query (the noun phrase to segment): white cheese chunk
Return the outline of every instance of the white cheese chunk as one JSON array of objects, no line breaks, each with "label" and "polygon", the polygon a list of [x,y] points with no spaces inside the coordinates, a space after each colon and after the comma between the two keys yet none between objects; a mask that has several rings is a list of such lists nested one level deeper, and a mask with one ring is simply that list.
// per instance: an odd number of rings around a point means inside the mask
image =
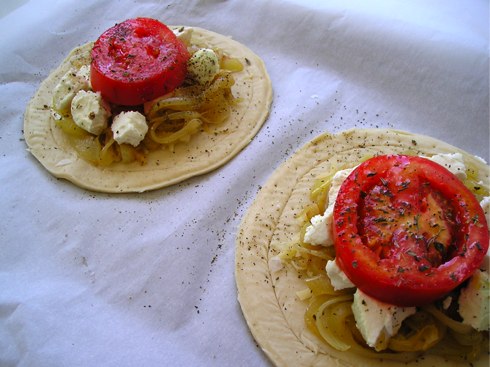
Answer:
[{"label": "white cheese chunk", "polygon": [[340,290],[355,287],[355,286],[350,280],[347,276],[340,268],[335,260],[328,260],[325,269],[331,283],[335,290]]},{"label": "white cheese chunk", "polygon": [[304,242],[314,245],[330,246],[333,245],[332,236],[332,227],[331,229],[333,214],[333,208],[328,207],[323,215],[316,215],[310,219],[310,225],[306,229],[304,237]]},{"label": "white cheese chunk", "polygon": [[459,313],[463,319],[463,323],[471,326],[479,331],[484,331],[489,330],[489,306],[490,302],[489,277],[486,271],[477,270],[468,283],[466,287],[462,289],[459,299]]},{"label": "white cheese chunk", "polygon": [[354,300],[352,306],[353,312],[357,327],[368,345],[378,350],[382,350],[386,348],[387,341],[398,332],[403,321],[408,317],[416,312],[416,307],[401,307],[381,302],[367,295],[358,289],[354,295]]},{"label": "white cheese chunk", "polygon": [[72,100],[71,107],[72,118],[76,125],[93,134],[98,135],[102,133],[108,126],[108,120],[111,114],[110,109],[106,102],[102,98],[99,92],[80,90]]},{"label": "white cheese chunk", "polygon": [[58,111],[66,111],[70,109],[71,102],[77,93],[82,90],[87,90],[90,88],[89,81],[86,76],[83,75],[83,73],[76,69],[71,69],[63,76],[55,87],[53,93],[53,107]]},{"label": "white cheese chunk", "polygon": [[212,81],[216,75],[219,71],[219,62],[218,58],[216,54],[212,49],[203,48],[198,50],[192,55],[188,61],[187,66],[187,71],[189,76],[194,80],[200,84],[204,85]]},{"label": "white cheese chunk", "polygon": [[465,180],[467,176],[466,175],[466,166],[464,162],[464,159],[461,153],[448,153],[446,154],[438,154],[433,156],[429,159],[443,166],[461,180]]},{"label": "white cheese chunk", "polygon": [[336,172],[332,178],[331,186],[329,192],[328,196],[329,198],[329,206],[333,207],[337,198],[337,196],[341,186],[345,180],[352,172],[356,167],[345,169]]},{"label": "white cheese chunk", "polygon": [[123,145],[124,143],[136,146],[143,140],[148,130],[148,126],[144,115],[135,111],[126,111],[128,112],[123,112],[115,116],[111,127],[115,141]]},{"label": "white cheese chunk", "polygon": [[304,242],[314,245],[321,245],[327,247],[333,245],[333,237],[332,230],[334,205],[340,188],[343,182],[353,170],[354,168],[346,169],[336,172],[332,179],[331,185],[328,196],[328,205],[323,215],[316,215],[309,220],[311,224],[306,229],[304,238]]}]

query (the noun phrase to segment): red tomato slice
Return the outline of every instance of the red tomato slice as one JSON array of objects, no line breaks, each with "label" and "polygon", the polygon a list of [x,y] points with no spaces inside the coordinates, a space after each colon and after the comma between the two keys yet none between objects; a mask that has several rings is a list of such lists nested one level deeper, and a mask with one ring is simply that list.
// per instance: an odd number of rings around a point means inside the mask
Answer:
[{"label": "red tomato slice", "polygon": [[189,54],[185,46],[168,27],[156,20],[148,18],[138,18],[127,20],[105,31],[94,44],[91,54],[92,58],[91,69],[91,83],[94,90],[99,91],[106,100],[115,104],[131,106],[140,104],[158,97],[173,90],[181,84],[186,76]]},{"label": "red tomato slice", "polygon": [[445,168],[425,158],[400,155],[384,155],[367,160],[357,167],[342,184],[334,208],[334,238],[338,264],[352,282],[365,293],[381,301],[401,306],[416,306],[429,303],[442,297],[470,277],[481,264],[489,246],[488,228],[483,210],[475,197],[462,182]]}]

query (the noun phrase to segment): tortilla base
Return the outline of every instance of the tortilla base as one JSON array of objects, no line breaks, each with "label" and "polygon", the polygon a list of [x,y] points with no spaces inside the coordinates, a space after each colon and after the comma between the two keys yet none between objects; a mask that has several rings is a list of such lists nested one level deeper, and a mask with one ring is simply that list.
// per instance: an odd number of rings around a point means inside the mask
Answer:
[{"label": "tortilla base", "polygon": [[[305,284],[293,267],[286,267],[272,275],[268,263],[269,259],[278,253],[278,248],[299,238],[300,224],[296,216],[309,201],[309,192],[315,179],[331,171],[358,165],[360,158],[380,154],[399,153],[425,155],[462,152],[467,162],[471,160],[480,170],[482,182],[488,187],[489,181],[489,167],[468,153],[433,138],[394,130],[369,129],[363,130],[352,129],[337,135],[323,134],[308,143],[277,169],[263,186],[244,217],[239,229],[236,240],[235,274],[239,301],[247,323],[256,341],[274,364],[280,366],[377,366],[381,365],[398,366],[466,366],[470,364],[447,361],[441,357],[427,355],[407,364],[384,360],[363,358],[348,352],[340,352],[319,341],[305,326],[304,319],[306,303],[297,299],[296,292],[305,289]],[[473,366],[489,366],[488,352],[482,356]]]},{"label": "tortilla base", "polygon": [[229,55],[240,59],[245,67],[243,71],[233,74],[236,82],[232,89],[234,96],[242,99],[226,122],[216,127],[213,133],[202,132],[193,136],[188,144],[177,144],[174,151],[164,149],[149,153],[147,164],[143,166],[136,162],[128,164],[117,163],[107,167],[98,167],[80,159],[62,131],[55,124],[50,114],[53,90],[63,75],[74,65],[90,58],[91,43],[75,48],[69,55],[42,83],[27,107],[24,118],[24,134],[29,150],[50,173],[57,177],[67,179],[80,187],[96,191],[113,193],[136,192],[148,191],[175,184],[191,177],[209,172],[221,166],[230,160],[246,147],[258,132],[268,116],[273,94],[271,82],[263,61],[248,48],[230,38],[208,30],[193,27],[192,42],[202,46],[219,48]]}]

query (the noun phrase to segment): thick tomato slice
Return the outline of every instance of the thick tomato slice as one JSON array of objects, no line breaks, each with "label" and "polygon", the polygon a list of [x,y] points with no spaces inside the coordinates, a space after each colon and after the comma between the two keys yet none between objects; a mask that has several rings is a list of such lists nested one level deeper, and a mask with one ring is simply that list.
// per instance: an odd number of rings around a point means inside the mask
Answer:
[{"label": "thick tomato slice", "polygon": [[172,91],[182,83],[186,75],[189,55],[185,45],[180,41],[168,27],[156,20],[148,18],[137,18],[127,20],[114,26],[103,33],[94,44],[91,54],[92,58],[91,69],[91,83],[94,90],[99,91],[106,100],[115,104],[131,106],[138,105]]},{"label": "thick tomato slice", "polygon": [[425,158],[400,155],[384,155],[367,160],[357,167],[342,184],[334,208],[334,238],[338,264],[354,284],[367,294],[381,301],[401,306],[416,306],[426,304],[442,297],[470,277],[481,264],[489,246],[488,228],[484,213],[478,201],[459,179],[443,167]]}]

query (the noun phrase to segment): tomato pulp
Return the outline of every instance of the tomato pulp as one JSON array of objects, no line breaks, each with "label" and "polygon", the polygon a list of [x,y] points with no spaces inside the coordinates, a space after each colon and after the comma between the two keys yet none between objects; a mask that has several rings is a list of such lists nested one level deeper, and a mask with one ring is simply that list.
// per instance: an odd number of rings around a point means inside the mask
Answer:
[{"label": "tomato pulp", "polygon": [[365,293],[380,301],[401,306],[417,306],[432,302],[442,297],[469,278],[480,265],[488,249],[489,239],[487,223],[483,210],[475,197],[456,176],[440,165],[425,158],[401,155],[385,155],[375,157],[360,164],[348,177],[341,186],[334,208],[334,238],[338,264],[352,282]]},{"label": "tomato pulp", "polygon": [[156,20],[149,18],[137,18],[127,20],[114,26],[103,33],[94,44],[91,54],[92,58],[91,69],[91,82],[93,90],[100,92],[105,100],[115,104],[131,106],[138,105],[172,91],[184,81],[187,70],[187,62],[189,54],[186,47],[167,26]]}]

